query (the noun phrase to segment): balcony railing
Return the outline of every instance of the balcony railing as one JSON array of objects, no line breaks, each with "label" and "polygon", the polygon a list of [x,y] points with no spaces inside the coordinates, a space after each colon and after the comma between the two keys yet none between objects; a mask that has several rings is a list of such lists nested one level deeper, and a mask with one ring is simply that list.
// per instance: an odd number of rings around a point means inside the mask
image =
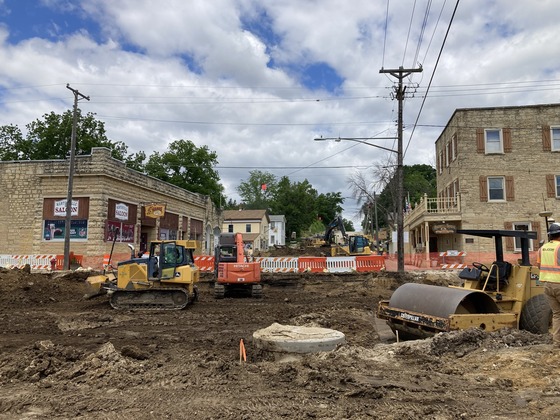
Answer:
[{"label": "balcony railing", "polygon": [[411,221],[416,219],[425,214],[456,214],[461,212],[459,196],[444,198],[428,198],[426,194],[425,194],[418,203],[415,204],[412,209],[405,215],[405,219]]}]

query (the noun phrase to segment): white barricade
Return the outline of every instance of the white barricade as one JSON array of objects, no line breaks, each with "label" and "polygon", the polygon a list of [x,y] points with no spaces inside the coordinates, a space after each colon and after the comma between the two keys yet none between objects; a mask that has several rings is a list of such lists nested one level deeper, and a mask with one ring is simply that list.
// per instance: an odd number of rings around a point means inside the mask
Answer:
[{"label": "white barricade", "polygon": [[326,268],[327,266],[327,272],[331,273],[344,272],[351,272],[356,271],[356,261],[355,257],[327,257]]},{"label": "white barricade", "polygon": [[257,257],[253,259],[260,264],[262,272],[298,272],[298,258],[294,257]]},{"label": "white barricade", "polygon": [[0,255],[0,267],[7,267],[12,266],[20,268],[23,268],[26,264],[30,264],[31,269],[49,269],[51,265],[50,261],[57,256],[53,255],[7,255],[3,254],[5,255]]}]

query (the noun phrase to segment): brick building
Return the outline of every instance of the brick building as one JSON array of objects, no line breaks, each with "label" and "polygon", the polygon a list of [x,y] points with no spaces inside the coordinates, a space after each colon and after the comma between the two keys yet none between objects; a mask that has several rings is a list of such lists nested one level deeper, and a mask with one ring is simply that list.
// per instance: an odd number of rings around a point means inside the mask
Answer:
[{"label": "brick building", "polygon": [[[70,251],[83,257],[83,266],[99,267],[102,263],[103,256],[111,251],[113,236],[118,228],[119,232],[113,253],[117,261],[131,255],[127,244],[133,244],[137,250],[144,250],[150,241],[158,239],[195,239],[199,244],[198,253],[211,255],[214,246],[215,236],[219,234],[221,225],[220,216],[209,197],[191,192],[127,168],[124,163],[112,158],[107,148],[93,148],[90,155],[77,156],[74,169]],[[0,254],[63,254],[69,167],[66,160],[0,162]],[[165,215],[159,219],[146,216],[147,206],[156,203],[165,206]]]},{"label": "brick building", "polygon": [[[552,211],[552,218],[560,219],[560,104],[464,109],[456,109],[435,144],[437,163],[437,197],[424,197],[405,218],[405,227],[410,233],[411,252],[422,252],[428,256],[429,252],[455,250],[471,253],[493,250],[493,241],[489,239],[455,234],[455,229],[506,229],[533,230],[538,232],[539,239],[531,244],[531,250],[538,250],[538,241],[546,239],[546,220],[539,214],[545,210]],[[505,252],[519,252],[519,244],[509,237],[505,242]]]}]

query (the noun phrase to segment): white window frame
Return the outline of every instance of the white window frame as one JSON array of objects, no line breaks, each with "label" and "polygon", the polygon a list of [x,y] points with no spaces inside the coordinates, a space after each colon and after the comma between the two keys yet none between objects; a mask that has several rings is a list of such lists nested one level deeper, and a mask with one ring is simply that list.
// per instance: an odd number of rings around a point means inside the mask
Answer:
[{"label": "white window frame", "polygon": [[[485,154],[503,154],[503,135],[501,129],[484,129],[484,136]],[[498,133],[498,141],[493,139],[489,139],[489,135],[493,134]],[[495,145],[491,149],[488,144],[492,145],[497,144],[497,148]]]},{"label": "white window frame", "polygon": [[454,134],[451,139],[451,161],[455,161],[457,157],[457,151],[455,146],[456,142],[457,134]]},{"label": "white window frame", "polygon": [[[506,200],[505,181],[505,177],[501,176],[488,176],[487,179],[488,198],[488,202],[505,202]],[[496,190],[498,190],[496,188],[492,189],[490,188],[491,180],[501,180],[501,184],[502,198],[491,198],[491,191]]]},{"label": "white window frame", "polygon": [[560,198],[560,175],[555,175],[555,190],[556,198]]},{"label": "white window frame", "polygon": [[[512,228],[513,230],[522,231],[531,231],[532,227],[531,222],[513,222],[512,224]],[[515,239],[514,237],[514,251],[517,252],[521,252],[521,239],[516,237]],[[533,251],[533,241],[531,238],[529,241],[529,251]]]},{"label": "white window frame", "polygon": [[450,142],[447,142],[445,145],[445,153],[444,151],[445,157],[444,156],[445,161],[445,166],[446,168],[450,166]]},{"label": "white window frame", "polygon": [[560,126],[551,126],[550,134],[551,142],[551,151],[560,151]]}]

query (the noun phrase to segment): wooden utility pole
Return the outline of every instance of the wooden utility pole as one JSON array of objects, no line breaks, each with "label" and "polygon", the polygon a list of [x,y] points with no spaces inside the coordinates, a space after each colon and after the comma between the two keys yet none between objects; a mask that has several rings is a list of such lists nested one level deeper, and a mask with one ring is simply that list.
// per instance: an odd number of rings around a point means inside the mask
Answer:
[{"label": "wooden utility pole", "polygon": [[68,83],[66,87],[73,92],[74,96],[72,133],[71,138],[70,157],[69,166],[68,185],[66,205],[66,212],[64,246],[64,269],[70,269],[70,232],[71,226],[72,204],[73,180],[75,155],[76,143],[77,116],[78,106],[78,102],[80,98],[85,99],[89,101],[89,96],[82,95],[78,90],[71,88]]},{"label": "wooden utility pole", "polygon": [[398,84],[395,88],[395,96],[398,101],[398,138],[396,179],[397,183],[397,246],[398,272],[404,272],[404,232],[403,211],[404,189],[403,184],[404,180],[403,169],[403,105],[406,88],[403,84],[403,79],[413,73],[422,72],[422,68],[414,69],[404,69],[402,66],[397,69],[381,69],[379,73],[389,73],[398,80]]}]

